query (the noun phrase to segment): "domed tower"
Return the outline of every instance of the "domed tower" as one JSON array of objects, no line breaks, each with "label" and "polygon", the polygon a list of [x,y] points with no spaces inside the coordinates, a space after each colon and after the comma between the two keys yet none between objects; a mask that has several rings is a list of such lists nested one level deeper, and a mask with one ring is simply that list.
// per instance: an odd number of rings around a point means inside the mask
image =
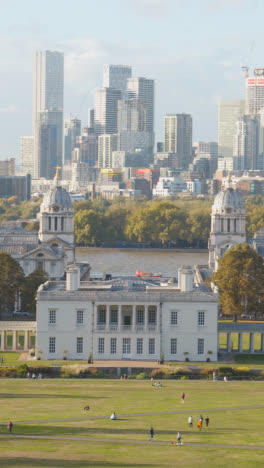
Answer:
[{"label": "domed tower", "polygon": [[246,242],[245,214],[245,210],[242,198],[238,191],[233,189],[231,180],[229,177],[227,188],[223,188],[216,196],[212,207],[211,222],[211,231],[208,244],[209,252],[209,267],[215,271],[218,269],[218,265],[219,259],[223,257],[224,253],[229,249],[240,243]]},{"label": "domed tower", "polygon": [[40,207],[40,213],[37,215],[40,222],[39,233],[39,239],[41,243],[48,243],[53,248],[64,248],[67,253],[67,260],[66,264],[74,261],[74,248],[75,244],[74,227],[74,209],[69,195],[67,191],[59,185],[59,178],[57,173],[54,180],[54,185],[44,196],[43,201]]}]

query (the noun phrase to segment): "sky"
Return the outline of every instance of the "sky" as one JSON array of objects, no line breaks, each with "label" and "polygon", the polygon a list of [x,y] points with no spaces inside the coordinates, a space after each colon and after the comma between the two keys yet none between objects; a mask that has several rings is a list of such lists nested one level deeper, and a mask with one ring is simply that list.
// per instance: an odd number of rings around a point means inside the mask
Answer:
[{"label": "sky", "polygon": [[155,105],[155,132],[157,141],[162,141],[164,115],[168,113],[190,113],[193,117],[193,140],[217,141],[217,104],[220,99],[240,99],[244,97],[244,78],[240,66],[249,65],[252,72],[255,66],[264,66],[263,46],[264,42],[263,20],[264,14],[264,2],[260,0],[47,0],[14,0],[10,2],[0,0],[1,13],[0,30],[1,49],[0,58],[0,159],[16,157],[19,162],[19,136],[32,135],[32,57],[35,50],[59,50],[65,53],[65,117],[78,116],[82,121],[83,126],[87,126],[87,110],[93,106],[95,87],[102,87],[103,63],[132,65],[133,75],[154,79],[156,88]]}]

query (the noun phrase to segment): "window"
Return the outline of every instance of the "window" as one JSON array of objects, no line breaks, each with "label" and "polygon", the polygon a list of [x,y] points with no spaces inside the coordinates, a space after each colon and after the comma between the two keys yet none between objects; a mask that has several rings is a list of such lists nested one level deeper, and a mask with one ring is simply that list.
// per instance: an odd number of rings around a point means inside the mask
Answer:
[{"label": "window", "polygon": [[198,339],[198,354],[204,354],[204,339]]},{"label": "window", "polygon": [[56,310],[49,310],[49,324],[56,324]]},{"label": "window", "polygon": [[117,343],[117,339],[115,338],[111,338],[110,345],[110,354],[116,354]]},{"label": "window", "polygon": [[236,233],[236,221],[238,220],[234,219],[234,233]]},{"label": "window", "polygon": [[178,312],[176,311],[171,311],[171,325],[178,325]]},{"label": "window", "polygon": [[57,231],[58,219],[56,216],[54,220],[55,224],[54,230]]},{"label": "window", "polygon": [[106,324],[106,307],[104,306],[98,306],[98,324]]},{"label": "window", "polygon": [[154,338],[150,338],[149,341],[149,354],[155,354],[155,340]]},{"label": "window", "polygon": [[48,217],[48,221],[49,225],[48,229],[51,230],[51,217]]},{"label": "window", "polygon": [[82,354],[83,352],[83,337],[77,337],[76,343],[77,351],[78,354]]},{"label": "window", "polygon": [[99,338],[98,341],[98,354],[104,354],[104,338]]},{"label": "window", "polygon": [[64,217],[62,217],[61,220],[61,231],[65,230],[64,229]]},{"label": "window", "polygon": [[131,339],[129,338],[123,338],[123,353],[124,355],[128,355],[131,354]]},{"label": "window", "polygon": [[156,307],[149,307],[148,312],[148,323],[151,325],[155,325],[156,323]]},{"label": "window", "polygon": [[137,354],[141,355],[142,353],[143,355],[143,338],[137,338]]},{"label": "window", "polygon": [[56,338],[54,337],[49,337],[49,353],[55,353],[56,349]]},{"label": "window", "polygon": [[203,311],[198,311],[198,326],[204,326],[205,324],[205,312]]},{"label": "window", "polygon": [[136,324],[139,325],[144,325],[144,307],[142,306],[137,306],[136,311]]},{"label": "window", "polygon": [[77,320],[76,320],[78,325],[84,324],[83,323],[83,310],[77,310]]},{"label": "window", "polygon": [[227,219],[227,231],[229,234],[230,230],[230,219]]},{"label": "window", "polygon": [[171,341],[171,355],[173,355],[177,354],[177,338],[172,338]]},{"label": "window", "polygon": [[221,219],[221,232],[224,232],[224,221],[225,220]]},{"label": "window", "polygon": [[118,322],[118,311],[117,307],[112,307],[114,308],[110,308],[110,323],[113,324],[117,324]]}]

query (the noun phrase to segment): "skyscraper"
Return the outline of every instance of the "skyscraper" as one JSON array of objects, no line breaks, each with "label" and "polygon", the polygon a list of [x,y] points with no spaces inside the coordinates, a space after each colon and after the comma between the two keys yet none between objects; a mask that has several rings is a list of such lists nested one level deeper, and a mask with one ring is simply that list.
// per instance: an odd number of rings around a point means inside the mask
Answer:
[{"label": "skyscraper", "polygon": [[127,81],[132,75],[132,69],[130,66],[120,65],[112,65],[106,64],[108,65],[104,65],[103,74],[103,87],[107,88],[111,88],[121,90],[123,99],[127,98]]},{"label": "skyscraper", "polygon": [[[34,54],[33,70],[33,109],[32,114],[33,122],[33,133],[35,145],[34,148],[34,178],[45,177],[53,177],[57,165],[62,166],[63,130],[63,104],[64,82],[64,54],[59,52],[46,50],[48,51],[39,51]],[[41,158],[48,158],[42,162]],[[46,136],[50,141],[45,141]],[[52,154],[47,153],[52,150]],[[43,133],[41,128],[43,124]],[[48,176],[43,174],[50,174]]]},{"label": "skyscraper", "polygon": [[98,167],[101,168],[111,168],[112,166],[112,152],[117,150],[117,135],[115,134],[103,134],[105,135],[100,135],[98,138]]},{"label": "skyscraper", "polygon": [[25,175],[30,174],[33,178],[34,172],[34,137],[32,136],[24,136],[20,137],[20,170],[21,174]]},{"label": "skyscraper", "polygon": [[99,88],[101,89],[96,89],[95,100],[94,124],[95,128],[95,132],[97,135],[104,134],[113,134],[117,132],[117,123],[118,101],[122,98],[122,94],[121,90],[116,89],[112,88]]},{"label": "skyscraper", "polygon": [[253,115],[249,116],[245,115],[237,121],[236,128],[236,132],[234,138],[234,146],[233,150],[234,164],[233,168],[236,170],[241,170],[245,169],[252,170],[258,169],[258,164],[259,140],[259,119]]},{"label": "skyscraper", "polygon": [[236,124],[240,117],[244,116],[245,110],[245,100],[220,100],[219,104],[218,113],[218,153],[219,157],[232,158],[233,156],[233,152],[234,136],[236,132]]},{"label": "skyscraper", "polygon": [[188,168],[188,164],[191,162],[192,150],[192,115],[181,113],[183,114],[169,114],[165,116],[164,123],[164,153],[177,153],[181,155],[182,159],[182,168]]},{"label": "skyscraper", "polygon": [[130,99],[126,100],[122,100],[118,101],[118,131],[131,131],[142,132],[146,131],[146,107],[145,102],[138,99]]},{"label": "skyscraper", "polygon": [[141,77],[134,77],[127,80],[128,97],[131,99],[137,99],[144,102],[146,107],[146,131],[154,134],[154,80]]},{"label": "skyscraper", "polygon": [[72,151],[76,144],[76,137],[81,135],[81,120],[80,120],[76,118],[71,118],[64,121],[64,163],[66,163],[72,160]]},{"label": "skyscraper", "polygon": [[264,108],[264,68],[254,68],[254,77],[247,78],[246,83],[246,113],[252,115],[258,114],[261,109]]}]

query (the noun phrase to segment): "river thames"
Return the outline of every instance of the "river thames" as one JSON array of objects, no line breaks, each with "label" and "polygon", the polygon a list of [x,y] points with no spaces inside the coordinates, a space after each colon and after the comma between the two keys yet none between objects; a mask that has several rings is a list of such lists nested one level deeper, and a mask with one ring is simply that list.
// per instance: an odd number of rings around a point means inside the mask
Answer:
[{"label": "river thames", "polygon": [[190,251],[160,250],[143,250],[100,248],[76,248],[76,262],[88,262],[91,266],[91,274],[94,275],[98,273],[113,273],[115,276],[119,274],[124,275],[135,275],[136,270],[151,273],[160,273],[166,276],[177,276],[177,270],[182,265],[188,265],[193,266],[197,264],[207,264],[208,260],[208,250],[201,252]]}]

